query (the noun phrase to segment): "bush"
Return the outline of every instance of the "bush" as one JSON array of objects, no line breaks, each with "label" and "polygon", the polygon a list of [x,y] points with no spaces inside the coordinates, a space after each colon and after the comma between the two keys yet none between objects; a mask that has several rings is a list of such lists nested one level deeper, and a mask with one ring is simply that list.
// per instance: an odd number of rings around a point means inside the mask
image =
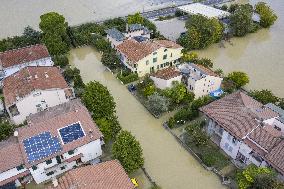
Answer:
[{"label": "bush", "polygon": [[160,95],[156,92],[155,93],[151,95],[148,98],[148,102],[147,100],[146,105],[151,112],[157,116],[161,115],[164,112],[168,111],[169,105],[170,104],[169,99],[165,97]]},{"label": "bush", "polygon": [[125,84],[133,82],[139,79],[138,75],[135,73],[131,73],[131,72],[127,70],[122,70],[124,71],[119,72],[117,76],[119,80],[120,79],[123,83],[124,84]]},{"label": "bush", "polygon": [[229,73],[227,77],[227,79],[233,81],[235,84],[237,88],[239,88],[243,86],[244,86],[249,83],[249,78],[247,74],[243,72],[238,71],[234,71],[234,72]]},{"label": "bush", "polygon": [[215,156],[213,156],[215,155],[210,153],[206,153],[204,154],[200,157],[202,161],[206,166],[211,167],[217,162],[217,160]]},{"label": "bush", "polygon": [[170,129],[174,128],[174,127],[176,123],[175,119],[173,118],[175,117],[170,117],[168,122],[168,126]]},{"label": "bush", "polygon": [[52,61],[53,60],[55,65],[60,67],[62,68],[66,67],[69,63],[69,61],[67,55],[56,55],[52,57]]},{"label": "bush", "polygon": [[191,109],[187,108],[183,108],[181,109],[174,115],[174,119],[176,122],[183,121],[187,121],[192,119],[192,113]]},{"label": "bush", "polygon": [[196,147],[203,146],[204,146],[208,144],[208,139],[209,139],[207,135],[203,130],[202,132],[202,126],[200,122],[196,122],[196,123],[191,124],[186,127],[186,132],[190,139],[190,141],[194,143]]},{"label": "bush", "polygon": [[6,121],[0,120],[0,141],[5,139],[13,134],[15,126],[10,124],[8,121]]}]

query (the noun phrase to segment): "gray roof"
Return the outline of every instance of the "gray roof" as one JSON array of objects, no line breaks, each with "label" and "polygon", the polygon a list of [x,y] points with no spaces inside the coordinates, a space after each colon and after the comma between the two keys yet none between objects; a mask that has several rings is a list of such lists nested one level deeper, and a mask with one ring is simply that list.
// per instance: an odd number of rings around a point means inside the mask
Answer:
[{"label": "gray roof", "polygon": [[149,29],[140,24],[130,24],[128,30],[129,31],[131,32],[139,30],[144,30],[144,34],[145,33],[147,34],[151,32],[148,30]]},{"label": "gray roof", "polygon": [[125,37],[124,36],[120,31],[115,28],[110,29],[106,30],[106,32],[109,36],[113,38],[117,41],[123,41]]},{"label": "gray roof", "polygon": [[284,110],[272,103],[269,103],[264,106],[270,109],[279,114],[280,117],[284,117]]}]

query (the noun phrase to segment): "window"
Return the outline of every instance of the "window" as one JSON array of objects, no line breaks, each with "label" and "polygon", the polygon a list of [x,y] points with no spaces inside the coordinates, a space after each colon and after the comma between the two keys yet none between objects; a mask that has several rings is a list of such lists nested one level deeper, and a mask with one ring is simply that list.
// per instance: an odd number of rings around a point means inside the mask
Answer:
[{"label": "window", "polygon": [[68,151],[69,156],[70,155],[74,154],[74,150],[69,150],[71,151]]},{"label": "window", "polygon": [[229,144],[227,143],[225,143],[225,147],[224,145],[225,149],[227,149],[229,148]]},{"label": "window", "polygon": [[54,174],[54,172],[52,171],[45,174],[48,176],[50,176]]},{"label": "window", "polygon": [[171,52],[170,57],[172,57],[172,53]]},{"label": "window", "polygon": [[153,58],[153,63],[157,62],[157,58]]},{"label": "window", "polygon": [[154,52],[153,55],[157,55],[157,52]]},{"label": "window", "polygon": [[149,64],[149,60],[147,60],[146,63],[147,66]]},{"label": "window", "polygon": [[169,66],[169,62],[166,62],[166,66]]},{"label": "window", "polygon": [[21,166],[17,166],[16,169],[19,171],[25,168],[24,167],[23,165],[19,165]]},{"label": "window", "polygon": [[167,54],[166,54],[164,55],[163,56],[163,60],[167,59]]},{"label": "window", "polygon": [[160,67],[163,68],[163,64],[161,64]]},{"label": "window", "polygon": [[232,152],[233,148],[230,146],[228,150],[230,152]]},{"label": "window", "polygon": [[157,69],[159,69],[159,65],[157,65]]},{"label": "window", "polygon": [[52,159],[48,160],[46,160],[46,163],[47,165],[52,163]]},{"label": "window", "polygon": [[37,170],[37,166],[33,165],[32,168],[32,170],[35,170],[33,171]]},{"label": "window", "polygon": [[230,142],[231,138],[231,136],[232,135],[228,134],[227,138]]},{"label": "window", "polygon": [[281,128],[275,125],[274,128],[279,131],[281,131]]},{"label": "window", "polygon": [[65,166],[59,168],[62,170],[63,170],[67,167]]},{"label": "window", "polygon": [[164,49],[164,52],[167,52],[167,49]]},{"label": "window", "polygon": [[41,92],[35,92],[33,95],[33,96],[37,96],[41,95]]},{"label": "window", "polygon": [[10,113],[11,113],[12,116],[15,116],[20,114],[16,105],[15,103],[14,105],[13,105],[8,108]]}]

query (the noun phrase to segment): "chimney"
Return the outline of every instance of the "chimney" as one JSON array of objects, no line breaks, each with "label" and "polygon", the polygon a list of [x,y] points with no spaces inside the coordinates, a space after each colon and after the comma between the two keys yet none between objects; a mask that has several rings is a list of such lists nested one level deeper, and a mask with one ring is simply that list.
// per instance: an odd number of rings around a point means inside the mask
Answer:
[{"label": "chimney", "polygon": [[128,34],[129,27],[127,22],[126,25],[126,31]]}]

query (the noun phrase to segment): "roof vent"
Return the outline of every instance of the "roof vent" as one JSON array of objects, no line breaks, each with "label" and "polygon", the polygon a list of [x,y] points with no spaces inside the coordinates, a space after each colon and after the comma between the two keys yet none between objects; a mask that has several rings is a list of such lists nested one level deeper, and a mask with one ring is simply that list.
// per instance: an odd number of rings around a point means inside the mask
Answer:
[{"label": "roof vent", "polygon": [[17,137],[19,133],[17,132],[19,131],[14,131],[14,136]]},{"label": "roof vent", "polygon": [[49,78],[49,76],[46,72],[45,74],[45,77],[48,78]]}]

